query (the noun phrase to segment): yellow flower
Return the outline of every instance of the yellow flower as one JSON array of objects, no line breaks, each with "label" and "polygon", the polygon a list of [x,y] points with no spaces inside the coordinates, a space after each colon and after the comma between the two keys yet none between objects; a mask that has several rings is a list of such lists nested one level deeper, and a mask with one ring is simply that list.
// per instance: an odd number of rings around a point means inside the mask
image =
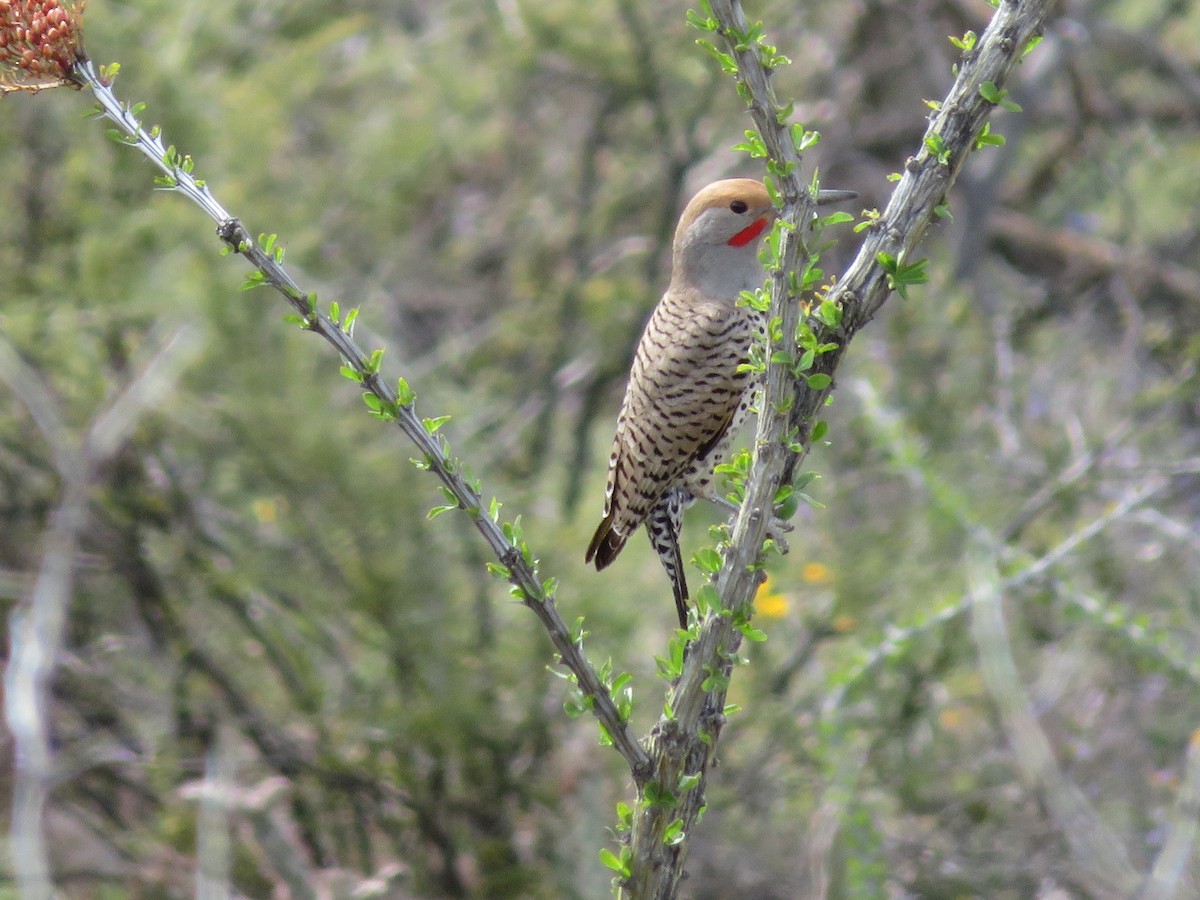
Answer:
[{"label": "yellow flower", "polygon": [[822,585],[831,583],[833,579],[833,574],[829,567],[822,563],[818,562],[809,562],[803,567],[801,576],[804,581],[810,584]]},{"label": "yellow flower", "polygon": [[276,523],[278,510],[276,500],[272,498],[264,498],[255,499],[252,504],[252,510],[255,517],[261,524],[268,525]]},{"label": "yellow flower", "polygon": [[778,619],[786,616],[790,608],[790,601],[788,597],[776,591],[771,577],[769,576],[758,589],[755,599],[755,607],[759,615],[769,618]]}]

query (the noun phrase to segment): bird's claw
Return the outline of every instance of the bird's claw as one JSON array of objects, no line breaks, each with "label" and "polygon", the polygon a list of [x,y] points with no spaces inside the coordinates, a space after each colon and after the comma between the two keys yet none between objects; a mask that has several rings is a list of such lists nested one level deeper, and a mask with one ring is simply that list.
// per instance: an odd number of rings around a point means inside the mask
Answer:
[{"label": "bird's claw", "polygon": [[[795,530],[795,525],[772,515],[769,520],[766,533],[767,539],[772,540],[783,556],[789,552],[789,545],[784,535]],[[740,511],[740,507],[735,503],[719,495],[707,498],[730,513],[731,517],[730,525],[731,529]]]},{"label": "bird's claw", "polygon": [[767,539],[773,541],[781,555],[787,555],[790,549],[788,542],[782,535],[795,530],[795,526],[789,522],[773,517],[771,521],[768,525],[766,535]]}]

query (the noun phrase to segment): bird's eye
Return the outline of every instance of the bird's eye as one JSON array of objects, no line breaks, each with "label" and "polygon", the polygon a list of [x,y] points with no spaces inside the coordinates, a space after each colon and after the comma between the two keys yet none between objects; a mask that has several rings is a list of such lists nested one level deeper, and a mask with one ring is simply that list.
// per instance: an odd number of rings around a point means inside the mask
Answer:
[{"label": "bird's eye", "polygon": [[747,203],[741,200],[734,200],[729,205],[730,210],[739,215],[744,214],[748,209]]}]

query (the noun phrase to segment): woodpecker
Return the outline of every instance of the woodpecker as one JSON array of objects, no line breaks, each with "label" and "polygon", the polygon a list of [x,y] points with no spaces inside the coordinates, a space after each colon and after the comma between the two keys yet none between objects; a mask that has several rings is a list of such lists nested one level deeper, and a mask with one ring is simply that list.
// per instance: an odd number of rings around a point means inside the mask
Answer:
[{"label": "woodpecker", "polygon": [[[737,178],[718,181],[703,188],[686,206],[675,229],[670,284],[648,321],[636,350],[610,456],[603,517],[587,549],[586,560],[600,570],[612,563],[633,533],[643,524],[671,582],[681,629],[687,627],[688,590],[679,543],[684,509],[698,498],[714,500],[713,468],[722,460],[749,407],[756,387],[749,372],[739,369],[748,360],[752,343],[765,324],[763,315],[737,302],[741,291],[759,289],[766,278],[757,256],[759,239],[775,219],[776,210],[762,181]],[[849,198],[852,192],[822,192],[817,202]]]}]

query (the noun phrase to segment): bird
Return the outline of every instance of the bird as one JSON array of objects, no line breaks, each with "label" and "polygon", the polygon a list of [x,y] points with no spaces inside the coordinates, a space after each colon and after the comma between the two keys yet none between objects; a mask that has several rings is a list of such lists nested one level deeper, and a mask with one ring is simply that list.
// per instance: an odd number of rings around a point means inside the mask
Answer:
[{"label": "bird", "polygon": [[[751,178],[732,178],[713,182],[699,191],[684,208],[674,234],[671,277],[667,289],[648,320],[634,356],[610,454],[603,515],[587,549],[585,561],[601,571],[615,560],[632,534],[643,524],[670,580],[681,629],[686,629],[689,594],[679,543],[684,510],[698,498],[720,502],[713,485],[713,468],[722,461],[752,402],[756,384],[746,365],[756,335],[765,328],[765,315],[738,301],[741,293],[762,287],[766,276],[758,258],[758,243],[778,214],[764,183]],[[818,194],[818,202],[849,198],[853,193],[829,191]]]}]

